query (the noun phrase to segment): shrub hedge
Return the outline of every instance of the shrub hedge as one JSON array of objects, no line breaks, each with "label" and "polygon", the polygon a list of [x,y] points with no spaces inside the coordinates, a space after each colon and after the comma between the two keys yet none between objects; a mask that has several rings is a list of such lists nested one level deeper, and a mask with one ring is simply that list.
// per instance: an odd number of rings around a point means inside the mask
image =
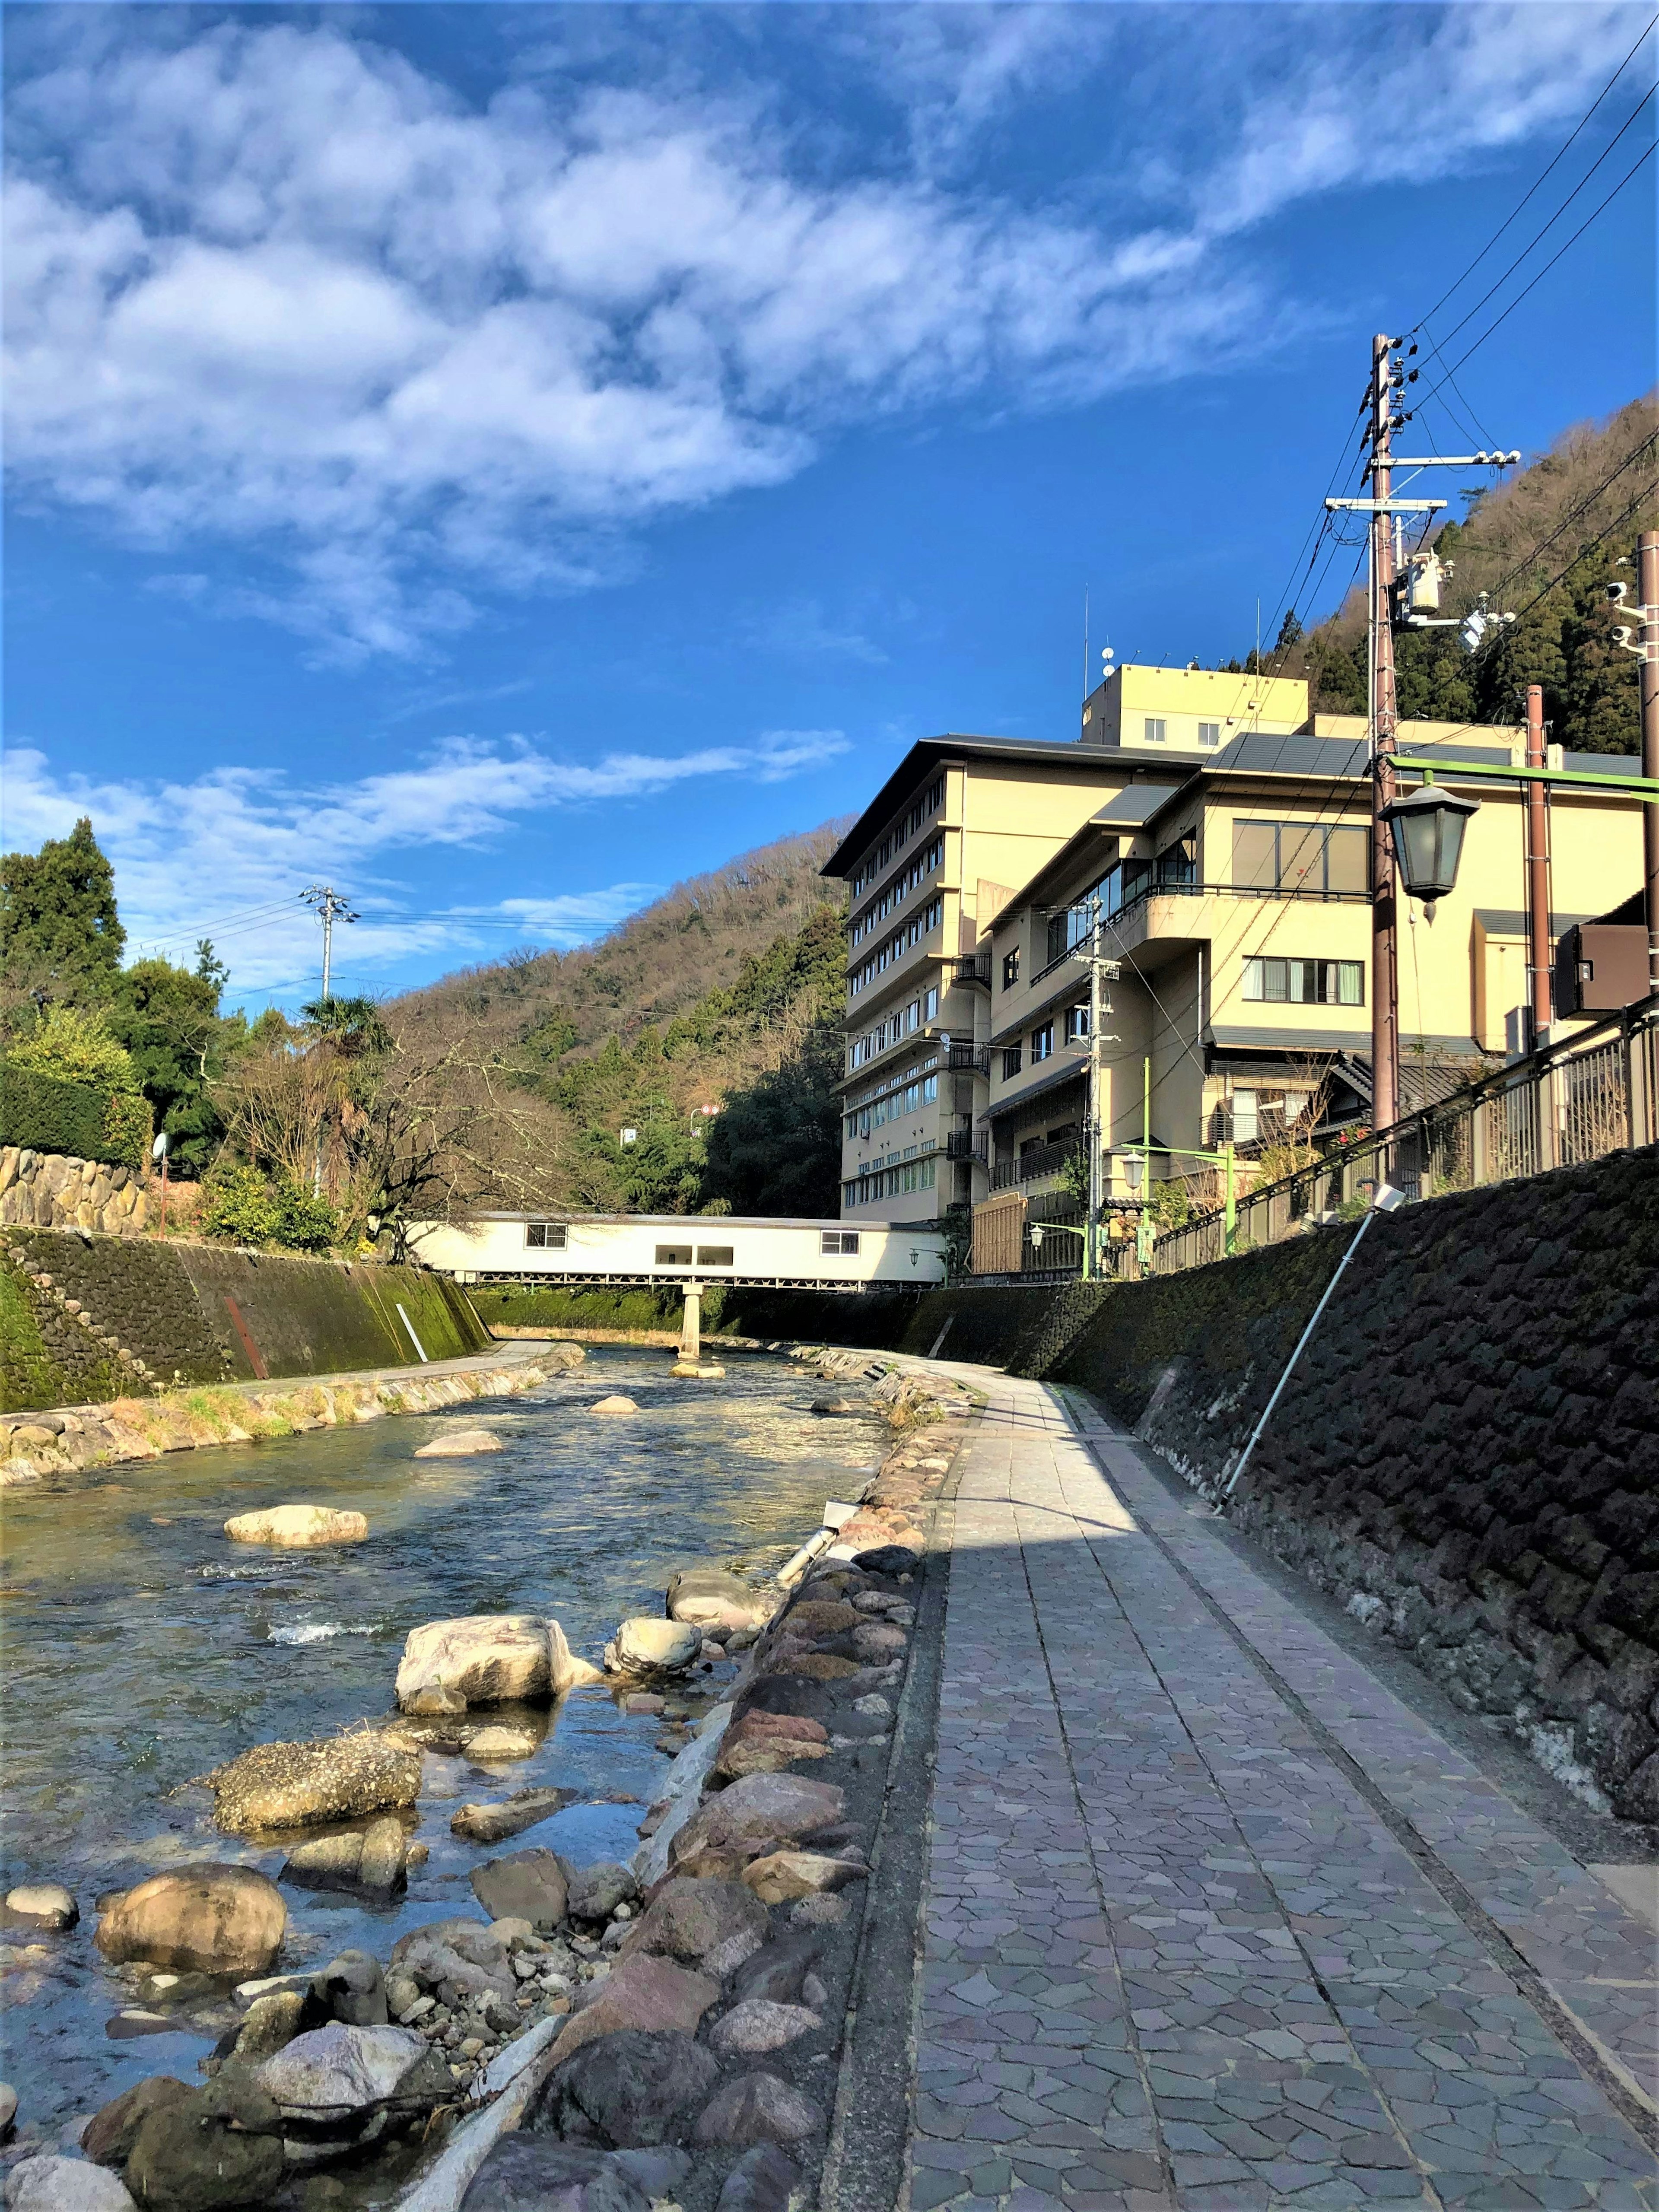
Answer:
[{"label": "shrub hedge", "polygon": [[7,1062],[0,1066],[0,1144],[137,1169],[143,1165],[153,1138],[149,1104],[141,1095],[71,1083]]}]

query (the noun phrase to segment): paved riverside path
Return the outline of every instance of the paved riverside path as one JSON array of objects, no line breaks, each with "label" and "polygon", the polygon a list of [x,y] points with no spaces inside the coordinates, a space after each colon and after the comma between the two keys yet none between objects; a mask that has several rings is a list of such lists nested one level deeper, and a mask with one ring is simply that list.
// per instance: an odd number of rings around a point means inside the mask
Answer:
[{"label": "paved riverside path", "polygon": [[1150,1474],[1135,1448],[1085,1411],[1086,1442],[1049,1389],[976,1370],[991,1404],[965,1452],[956,1512],[930,1836],[908,2186],[910,2211],[1121,2208],[1410,2205],[1492,2208],[1659,2206],[1650,2105],[1655,1977],[1651,1931]]}]

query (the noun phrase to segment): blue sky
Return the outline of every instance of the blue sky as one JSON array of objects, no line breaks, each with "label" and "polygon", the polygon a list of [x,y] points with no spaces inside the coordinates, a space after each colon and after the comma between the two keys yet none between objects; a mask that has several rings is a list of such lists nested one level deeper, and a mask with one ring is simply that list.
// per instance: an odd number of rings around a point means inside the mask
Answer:
[{"label": "blue sky", "polygon": [[[133,948],[219,943],[240,1001],[295,1003],[314,988],[318,932],[295,894],[331,879],[363,915],[340,943],[336,988],[387,992],[526,943],[579,943],[677,878],[861,804],[912,738],[948,727],[1066,739],[1076,734],[1086,586],[1097,657],[1207,661],[1247,648],[1280,599],[1354,418],[1374,329],[1415,325],[1513,209],[1638,38],[1647,12],[1619,6],[1097,5],[59,8],[9,10],[7,844],[35,844],[88,811],[112,854]],[[1437,398],[1420,419],[1446,452],[1490,441],[1529,450],[1647,389],[1656,376],[1652,162],[1457,373],[1462,426]],[[1523,214],[1431,325],[1444,336],[1598,157],[1602,165],[1538,251],[1447,348],[1454,361],[1652,142],[1651,106],[1606,151],[1654,73],[1650,42]],[[1341,596],[1346,556],[1311,611]]]}]

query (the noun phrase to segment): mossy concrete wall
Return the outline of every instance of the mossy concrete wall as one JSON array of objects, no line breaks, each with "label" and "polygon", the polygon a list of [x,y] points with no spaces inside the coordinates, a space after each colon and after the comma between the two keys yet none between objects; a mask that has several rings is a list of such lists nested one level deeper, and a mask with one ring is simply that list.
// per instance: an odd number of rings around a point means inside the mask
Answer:
[{"label": "mossy concrete wall", "polygon": [[341,1372],[453,1358],[487,1349],[489,1339],[463,1291],[447,1279],[422,1270],[246,1251],[208,1244],[103,1237],[79,1231],[6,1229],[0,1259],[8,1285],[0,1306],[8,1355],[4,1402],[9,1409],[82,1402],[119,1390]]}]

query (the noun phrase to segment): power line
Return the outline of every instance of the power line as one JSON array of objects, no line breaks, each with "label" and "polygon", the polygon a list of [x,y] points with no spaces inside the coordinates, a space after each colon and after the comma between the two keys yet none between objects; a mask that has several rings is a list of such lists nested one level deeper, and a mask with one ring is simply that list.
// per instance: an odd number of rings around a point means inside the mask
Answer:
[{"label": "power line", "polygon": [[1624,74],[1628,66],[1659,21],[1659,13],[1650,18],[1620,64],[1565,142],[1519,202],[1478,252],[1413,328],[1419,328],[1447,302],[1504,235],[1585,130]]}]

